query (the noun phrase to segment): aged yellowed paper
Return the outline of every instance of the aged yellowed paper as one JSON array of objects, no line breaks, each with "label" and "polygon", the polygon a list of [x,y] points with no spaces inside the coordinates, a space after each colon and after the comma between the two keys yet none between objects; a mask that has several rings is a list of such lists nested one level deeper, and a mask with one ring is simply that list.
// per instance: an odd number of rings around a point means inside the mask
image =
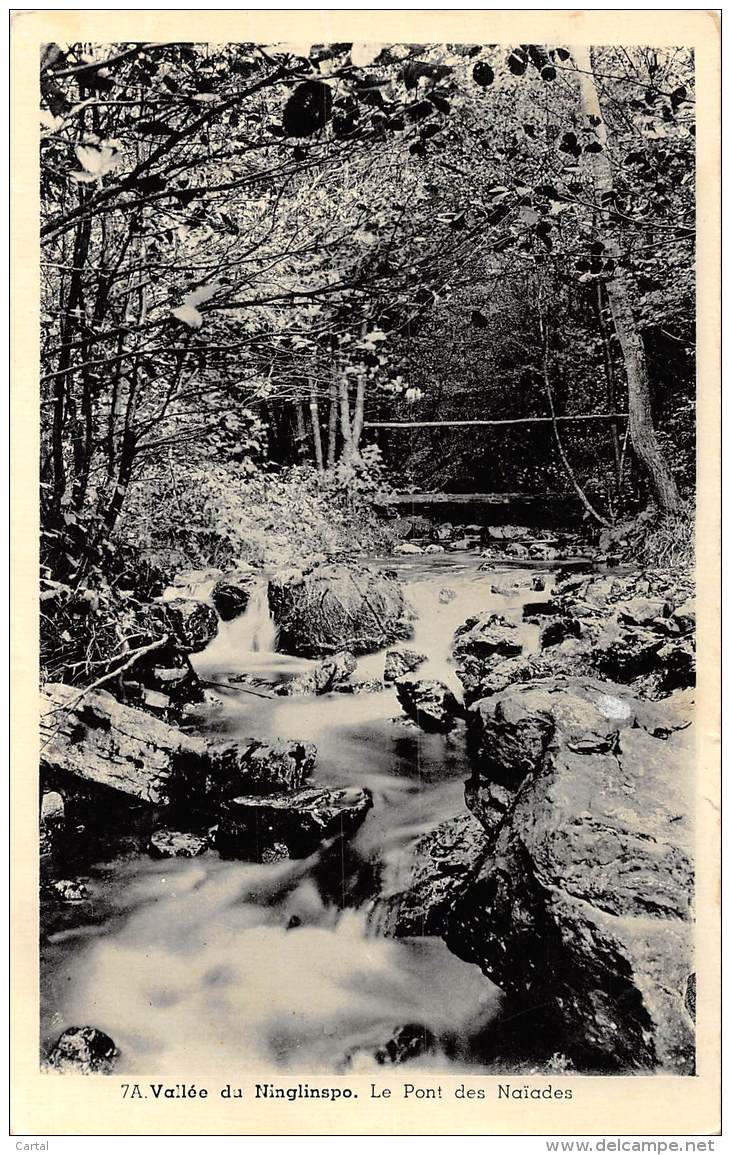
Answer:
[{"label": "aged yellowed paper", "polygon": [[17,12],[12,19],[12,699],[11,1124],[15,1135],[118,1134],[715,1134],[720,1128],[720,27],[713,11],[72,11]]}]

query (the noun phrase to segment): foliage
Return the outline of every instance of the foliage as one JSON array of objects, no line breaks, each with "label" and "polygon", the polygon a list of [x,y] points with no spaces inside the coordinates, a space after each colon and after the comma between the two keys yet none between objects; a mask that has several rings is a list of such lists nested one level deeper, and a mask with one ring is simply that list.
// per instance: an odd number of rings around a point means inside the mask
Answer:
[{"label": "foliage", "polygon": [[[566,426],[560,453],[547,425],[379,437],[379,446],[363,446],[367,420],[546,416],[550,401],[559,415],[627,410],[628,377],[606,297],[620,271],[634,286],[634,313],[646,354],[659,441],[687,495],[694,489],[693,60],[686,49],[594,49],[592,68],[606,125],[581,115],[581,74],[569,49],[556,45],[240,44],[47,45],[41,67],[43,525],[58,547],[53,580],[63,581],[66,538],[90,556],[74,565],[74,589],[94,567],[105,570],[103,551],[119,527],[123,540],[192,560],[214,562],[345,548],[348,541],[376,541],[366,500],[384,485],[384,466],[399,480],[437,487],[574,491],[576,479],[607,521],[623,521],[647,499],[647,488],[621,424]],[[614,176],[612,192],[598,196],[591,161],[606,150]]]},{"label": "foliage", "polygon": [[223,569],[241,562],[259,565],[294,565],[317,554],[387,551],[391,543],[387,528],[378,520],[364,494],[371,492],[372,481],[352,484],[353,477],[366,477],[364,466],[341,466],[322,477],[310,466],[292,466],[276,474],[249,471],[233,463],[187,469],[183,475],[165,474],[132,489],[120,528],[122,539],[136,544],[146,556],[175,568],[212,565]]}]

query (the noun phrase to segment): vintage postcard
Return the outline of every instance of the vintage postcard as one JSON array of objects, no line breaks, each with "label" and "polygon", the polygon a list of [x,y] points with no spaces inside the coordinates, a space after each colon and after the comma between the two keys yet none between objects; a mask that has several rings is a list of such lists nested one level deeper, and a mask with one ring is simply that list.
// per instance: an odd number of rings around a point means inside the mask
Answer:
[{"label": "vintage postcard", "polygon": [[12,1127],[15,1135],[188,1134],[715,1135],[720,1129],[719,693],[720,391],[720,26],[714,11],[89,11],[21,10],[12,16]]}]

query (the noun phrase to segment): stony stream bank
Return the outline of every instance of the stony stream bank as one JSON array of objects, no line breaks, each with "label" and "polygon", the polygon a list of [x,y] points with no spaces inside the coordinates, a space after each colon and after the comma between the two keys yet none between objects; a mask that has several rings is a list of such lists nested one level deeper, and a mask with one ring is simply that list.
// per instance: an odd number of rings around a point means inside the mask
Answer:
[{"label": "stony stream bank", "polygon": [[151,606],[163,639],[118,678],[86,691],[56,682],[44,686],[40,798],[45,1059],[53,1070],[176,1072],[184,1061],[339,1073],[397,1063],[442,1070],[690,1073],[693,1069],[693,732],[695,615],[690,581],[678,573],[596,565],[573,535],[419,525],[390,558],[315,559],[299,569],[181,573]]}]

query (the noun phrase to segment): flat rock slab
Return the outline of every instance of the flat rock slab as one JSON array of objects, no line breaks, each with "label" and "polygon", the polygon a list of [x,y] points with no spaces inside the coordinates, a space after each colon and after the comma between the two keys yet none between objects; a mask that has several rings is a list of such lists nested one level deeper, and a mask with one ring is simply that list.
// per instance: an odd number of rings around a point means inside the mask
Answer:
[{"label": "flat rock slab", "polygon": [[246,795],[234,798],[223,807],[217,833],[217,846],[222,856],[258,862],[269,861],[275,849],[281,858],[282,847],[294,858],[305,857],[316,850],[324,840],[350,837],[362,823],[372,805],[370,791],[358,788],[340,790],[304,789],[293,793],[266,796]]},{"label": "flat rock slab", "polygon": [[203,740],[187,735],[148,713],[125,706],[104,690],[82,692],[76,687],[56,683],[46,685],[41,698],[41,770],[55,781],[68,775],[79,782],[109,788],[135,799],[157,806],[165,806],[193,791],[200,791],[208,763],[206,745]]}]

